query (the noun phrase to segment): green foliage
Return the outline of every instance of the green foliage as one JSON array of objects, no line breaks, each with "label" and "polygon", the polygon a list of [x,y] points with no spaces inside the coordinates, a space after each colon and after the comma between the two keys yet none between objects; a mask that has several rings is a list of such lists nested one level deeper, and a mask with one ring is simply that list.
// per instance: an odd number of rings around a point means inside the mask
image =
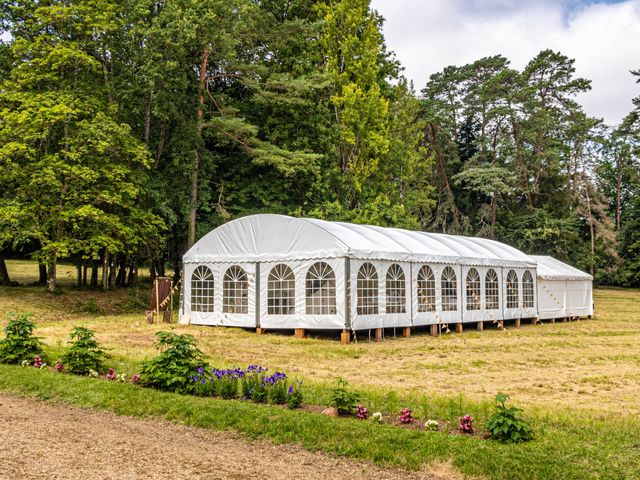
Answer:
[{"label": "green foliage", "polygon": [[505,394],[498,394],[495,399],[496,401],[495,411],[487,423],[487,428],[492,438],[505,443],[509,442],[514,443],[526,442],[533,438],[533,433],[531,427],[528,422],[521,418],[519,414],[522,410],[514,406],[506,407],[505,404],[510,397]]},{"label": "green foliage", "polygon": [[293,389],[292,392],[288,396],[287,400],[287,404],[288,408],[292,410],[298,408],[302,405],[303,401],[303,395],[302,391],[299,387]]},{"label": "green foliage", "polygon": [[337,378],[337,388],[332,389],[331,398],[332,405],[337,408],[338,412],[341,413],[349,414],[353,412],[357,405],[360,397],[354,392],[348,391],[348,383],[345,379]]},{"label": "green foliage", "polygon": [[104,350],[96,340],[94,331],[87,328],[78,326],[73,328],[69,335],[70,345],[66,352],[62,355],[61,359],[66,371],[74,374],[83,375],[89,374],[91,370],[99,373],[104,371],[104,360],[109,357]]},{"label": "green foliage", "polygon": [[181,393],[192,393],[196,384],[189,378],[200,368],[206,366],[206,356],[197,348],[195,338],[187,334],[178,334],[162,331],[156,333],[157,340],[156,345],[160,353],[152,359],[144,362],[140,373],[141,377],[140,383],[145,386],[157,389]]},{"label": "green foliage", "polygon": [[5,337],[0,343],[0,363],[19,364],[26,361],[32,364],[36,355],[40,356],[46,363],[46,357],[43,350],[43,345],[39,338],[32,334],[37,325],[30,319],[32,314],[19,314],[9,313],[8,318],[9,322],[4,329]]}]

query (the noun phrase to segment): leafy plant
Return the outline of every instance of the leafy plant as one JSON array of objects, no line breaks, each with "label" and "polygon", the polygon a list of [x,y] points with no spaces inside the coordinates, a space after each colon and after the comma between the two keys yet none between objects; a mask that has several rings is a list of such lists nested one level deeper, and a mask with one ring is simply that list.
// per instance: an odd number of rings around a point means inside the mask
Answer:
[{"label": "leafy plant", "polygon": [[206,365],[206,356],[197,347],[193,336],[186,334],[179,335],[172,332],[156,332],[157,339],[156,344],[160,354],[152,359],[144,362],[140,374],[140,384],[153,388],[180,393],[193,393],[196,383],[191,378],[200,368]]},{"label": "leafy plant", "polygon": [[356,407],[359,399],[359,397],[356,393],[347,391],[348,383],[345,379],[337,378],[337,387],[332,390],[332,405],[337,408],[338,412],[346,414],[352,413]]},{"label": "leafy plant", "polygon": [[34,360],[35,356],[39,356],[44,360],[43,344],[38,337],[33,335],[36,325],[31,319],[31,314],[17,314],[10,313],[8,316],[9,322],[4,329],[5,339],[0,341],[0,362],[11,364],[20,364],[25,361],[31,364]]},{"label": "leafy plant", "polygon": [[528,422],[517,415],[523,410],[514,406],[508,407],[505,404],[510,397],[506,394],[498,394],[495,399],[496,401],[495,411],[487,423],[487,428],[493,438],[499,441],[516,443],[528,441],[532,439],[533,435],[531,427]]},{"label": "leafy plant", "polygon": [[100,372],[104,369],[104,361],[108,356],[95,338],[95,332],[85,327],[74,327],[69,334],[70,347],[62,357],[62,362],[65,366],[66,370],[72,373],[80,375],[88,375],[91,371]]},{"label": "leafy plant", "polygon": [[412,414],[412,413],[411,409],[407,408],[403,408],[401,412],[399,419],[400,423],[405,424],[411,424],[415,422],[416,421]]},{"label": "leafy plant", "polygon": [[365,420],[368,418],[368,413],[367,408],[360,404],[359,403],[356,409],[356,416],[358,419]]},{"label": "leafy plant", "polygon": [[300,387],[302,383],[298,381],[299,383],[297,386],[291,385],[288,390],[288,398],[287,402],[288,408],[292,410],[299,408],[302,404],[303,400],[303,396],[302,391]]},{"label": "leafy plant", "polygon": [[473,424],[474,418],[470,415],[466,414],[466,415],[458,417],[458,424],[460,433],[470,434],[474,434],[474,429]]}]

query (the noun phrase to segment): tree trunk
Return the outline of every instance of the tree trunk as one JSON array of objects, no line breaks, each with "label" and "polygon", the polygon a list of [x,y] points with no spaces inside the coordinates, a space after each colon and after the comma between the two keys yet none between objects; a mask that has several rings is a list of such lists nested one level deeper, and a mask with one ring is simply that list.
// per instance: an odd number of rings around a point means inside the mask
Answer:
[{"label": "tree trunk", "polygon": [[200,161],[199,147],[201,141],[203,124],[202,122],[204,111],[204,104],[206,84],[206,79],[208,56],[208,50],[206,47],[202,54],[200,69],[197,113],[196,136],[196,142],[192,164],[191,179],[191,189],[189,203],[189,225],[188,232],[187,249],[191,248],[195,242],[196,219],[198,196],[198,189]]},{"label": "tree trunk", "polygon": [[57,258],[53,257],[55,258],[50,259],[47,265],[47,275],[46,282],[47,290],[52,293],[56,291],[57,285],[56,281],[57,265]]},{"label": "tree trunk", "polygon": [[47,281],[47,268],[46,264],[42,263],[39,263],[39,277],[38,284],[43,286],[46,285]]},{"label": "tree trunk", "polygon": [[108,284],[108,288],[110,289],[115,286],[115,282],[117,270],[115,262],[113,258],[113,255],[111,255],[111,260],[109,266]]},{"label": "tree trunk", "polygon": [[5,285],[10,285],[11,283],[9,273],[6,264],[4,256],[0,253],[0,284]]},{"label": "tree trunk", "polygon": [[616,171],[617,169],[616,176],[617,189],[616,196],[616,230],[619,231],[621,227],[621,196],[622,174],[622,170],[619,158],[616,162]]},{"label": "tree trunk", "polygon": [[137,283],[137,279],[138,273],[137,268],[134,263],[130,265],[127,283],[127,286],[131,288],[136,287]]},{"label": "tree trunk", "polygon": [[83,271],[82,286],[86,287],[87,285],[87,278],[88,264],[87,260],[84,260],[83,263]]},{"label": "tree trunk", "polygon": [[90,283],[91,287],[96,288],[97,288],[98,284],[98,272],[99,268],[97,260],[93,260],[92,263],[91,279]]},{"label": "tree trunk", "polygon": [[589,226],[590,230],[591,250],[591,259],[590,266],[591,264],[590,272],[593,277],[595,274],[594,261],[595,263],[595,231],[593,215],[591,209],[590,195],[589,194],[587,185],[585,185],[585,194],[587,205],[587,210]]},{"label": "tree trunk", "polygon": [[80,288],[82,287],[82,263],[78,263],[76,267],[77,271],[77,287]]},{"label": "tree trunk", "polygon": [[105,291],[109,289],[109,285],[108,281],[109,277],[109,254],[106,248],[103,255],[102,266],[102,287]]}]

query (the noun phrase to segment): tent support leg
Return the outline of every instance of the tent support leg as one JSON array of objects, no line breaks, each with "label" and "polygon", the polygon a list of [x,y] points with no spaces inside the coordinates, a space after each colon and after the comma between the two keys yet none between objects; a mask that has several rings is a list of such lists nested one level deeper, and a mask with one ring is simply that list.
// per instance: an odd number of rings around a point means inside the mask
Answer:
[{"label": "tent support leg", "polygon": [[436,324],[432,324],[434,325],[430,325],[430,336],[437,337],[438,335],[438,325]]},{"label": "tent support leg", "polygon": [[383,333],[383,329],[381,328],[376,328],[375,331],[375,340],[376,342],[380,342],[382,341]]},{"label": "tent support leg", "polygon": [[516,319],[515,320],[515,327],[518,328],[521,326],[521,320],[522,319],[518,318]]},{"label": "tent support leg", "polygon": [[349,344],[351,339],[351,335],[349,331],[345,329],[341,333],[340,340],[341,338],[341,344],[343,345],[347,345]]},{"label": "tent support leg", "polygon": [[477,324],[477,330],[479,331],[483,331],[484,327],[484,322],[482,321],[478,321]]},{"label": "tent support leg", "polygon": [[556,319],[555,318],[551,318],[553,319],[550,319],[550,323],[555,323]]},{"label": "tent support leg", "polygon": [[305,329],[298,328],[296,329],[294,334],[295,338],[301,338],[301,339],[305,338]]},{"label": "tent support leg", "polygon": [[411,334],[411,328],[409,327],[404,327],[403,330],[402,334],[403,338],[409,338]]},{"label": "tent support leg", "polygon": [[463,324],[461,323],[457,323],[455,329],[456,333],[462,333],[463,331]]}]

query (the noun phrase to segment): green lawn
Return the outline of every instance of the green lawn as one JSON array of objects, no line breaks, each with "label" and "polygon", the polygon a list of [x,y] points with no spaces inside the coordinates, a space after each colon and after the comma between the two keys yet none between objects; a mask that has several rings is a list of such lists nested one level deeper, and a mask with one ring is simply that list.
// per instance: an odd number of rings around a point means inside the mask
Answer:
[{"label": "green lawn", "polygon": [[[444,335],[436,339],[421,333],[408,339],[390,338],[380,344],[361,340],[346,347],[327,339],[295,339],[291,336],[271,334],[259,336],[244,330],[181,326],[176,331],[193,334],[217,367],[258,363],[290,372],[297,367],[306,387],[306,402],[327,405],[337,376],[347,378],[371,412],[381,410],[395,414],[408,405],[422,422],[429,418],[447,421],[454,427],[458,414],[471,413],[481,429],[491,412],[493,396],[500,391],[510,393],[515,403],[526,408],[525,414],[533,423],[537,438],[525,445],[504,445],[475,437],[412,431],[348,419],[333,419],[316,414],[236,401],[209,400],[150,391],[131,386],[17,367],[0,366],[0,390],[138,416],[155,416],[202,427],[237,430],[249,436],[264,436],[278,442],[295,442],[309,448],[410,468],[448,460],[465,475],[502,479],[553,479],[640,478],[640,321],[640,291],[600,288],[595,295],[597,314],[594,320]],[[147,325],[141,312],[136,312],[134,298],[144,297],[146,292],[88,292],[65,288],[62,295],[52,296],[35,287],[0,288],[0,326],[8,311],[33,311],[39,324],[38,334],[42,336],[53,359],[61,353],[69,330],[77,323],[96,329],[98,337],[111,351],[110,365],[131,375],[139,369],[140,362],[154,354],[153,333],[176,325]],[[99,304],[100,313],[87,313],[86,302]]]}]

